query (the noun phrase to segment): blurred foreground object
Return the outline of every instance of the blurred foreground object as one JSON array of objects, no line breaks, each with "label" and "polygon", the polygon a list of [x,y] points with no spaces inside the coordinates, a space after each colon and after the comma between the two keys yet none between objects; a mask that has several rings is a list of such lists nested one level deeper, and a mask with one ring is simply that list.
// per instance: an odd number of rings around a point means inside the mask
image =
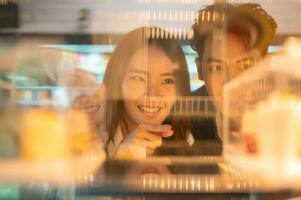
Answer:
[{"label": "blurred foreground object", "polygon": [[21,131],[21,143],[22,155],[25,159],[34,161],[37,160],[42,160],[63,159],[67,158],[69,147],[68,149],[68,145],[67,134],[65,134],[65,125],[63,116],[55,112],[48,110],[35,109],[27,111],[24,115],[23,119]]},{"label": "blurred foreground object", "polygon": [[83,180],[79,180],[79,176],[87,176],[92,177],[102,162],[105,158],[105,154],[102,147],[100,140],[96,133],[92,132],[88,120],[88,116],[83,112],[75,110],[66,111],[65,113],[56,111],[50,108],[29,108],[24,110],[24,112],[21,117],[20,137],[21,157],[18,159],[11,159],[1,160],[0,169],[1,178],[5,181],[14,181],[21,182],[30,180],[33,181],[47,181],[56,184],[70,184],[75,182],[81,184]]},{"label": "blurred foreground object", "polygon": [[267,187],[276,188],[301,188],[300,180],[301,176],[301,88],[301,70],[300,66],[301,62],[301,39],[291,38],[286,43],[284,47],[284,51],[271,57],[265,59],[247,73],[245,73],[227,84],[224,89],[224,150],[225,158],[232,164],[253,177],[257,177],[261,179],[265,182]]},{"label": "blurred foreground object", "polygon": [[80,111],[74,110],[66,112],[64,115],[49,109],[33,109],[26,112],[23,117],[21,142],[22,146],[22,154],[25,159],[34,160],[50,160],[67,159],[74,156],[82,155],[93,148],[96,150],[101,151],[102,147],[99,138],[96,137],[95,133],[92,133],[88,120],[88,116],[84,113]]}]

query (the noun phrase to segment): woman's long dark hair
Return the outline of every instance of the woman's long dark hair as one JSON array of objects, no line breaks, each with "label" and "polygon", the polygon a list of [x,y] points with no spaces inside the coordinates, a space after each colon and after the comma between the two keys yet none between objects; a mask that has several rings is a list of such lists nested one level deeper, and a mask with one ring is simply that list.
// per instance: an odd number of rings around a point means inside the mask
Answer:
[{"label": "woman's long dark hair", "polygon": [[[150,28],[148,27],[143,27],[134,30],[125,35],[118,44],[111,57],[108,63],[103,82],[106,87],[106,111],[105,124],[106,132],[108,132],[109,136],[107,143],[114,142],[114,138],[118,127],[120,125],[128,130],[125,120],[125,110],[121,94],[121,86],[127,65],[132,56],[139,50],[147,51],[147,47],[151,45],[161,48],[166,55],[173,61],[175,67],[174,71],[176,83],[176,90],[177,96],[189,96],[190,92],[189,77],[187,65],[185,57],[180,45],[175,38],[169,38],[170,34],[162,29],[155,27]],[[172,113],[175,109],[172,109],[171,113],[167,120],[167,122],[171,124],[175,133],[173,137],[175,139],[185,139],[189,126],[184,120],[176,119]],[[151,32],[154,30],[161,35],[152,36]],[[158,36],[168,36],[168,40]]]}]

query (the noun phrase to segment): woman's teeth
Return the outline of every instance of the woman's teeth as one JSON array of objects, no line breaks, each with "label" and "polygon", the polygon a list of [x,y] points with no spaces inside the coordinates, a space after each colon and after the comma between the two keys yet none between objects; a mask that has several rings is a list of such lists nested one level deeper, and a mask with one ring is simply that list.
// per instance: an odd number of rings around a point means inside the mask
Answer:
[{"label": "woman's teeth", "polygon": [[138,105],[138,108],[142,111],[144,112],[155,113],[160,111],[161,107],[154,107],[146,106]]}]

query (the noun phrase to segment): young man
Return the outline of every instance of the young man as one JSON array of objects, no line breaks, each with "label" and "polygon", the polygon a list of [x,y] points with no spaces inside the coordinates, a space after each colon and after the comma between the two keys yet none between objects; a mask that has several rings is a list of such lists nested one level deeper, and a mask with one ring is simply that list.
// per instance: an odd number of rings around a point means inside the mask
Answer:
[{"label": "young man", "polygon": [[204,136],[201,120],[194,121],[192,131],[195,138],[222,139],[221,121],[222,115],[222,98],[223,86],[229,81],[249,69],[255,62],[266,54],[270,43],[276,31],[277,25],[273,18],[264,11],[259,4],[254,4],[248,3],[246,4],[215,4],[207,7],[199,11],[192,28],[194,33],[193,37],[190,42],[193,49],[197,52],[198,56],[195,60],[197,65],[199,79],[204,81],[205,85],[193,92],[192,96],[208,96],[212,97],[214,106],[217,112],[216,121],[218,125],[218,129],[210,127]]}]

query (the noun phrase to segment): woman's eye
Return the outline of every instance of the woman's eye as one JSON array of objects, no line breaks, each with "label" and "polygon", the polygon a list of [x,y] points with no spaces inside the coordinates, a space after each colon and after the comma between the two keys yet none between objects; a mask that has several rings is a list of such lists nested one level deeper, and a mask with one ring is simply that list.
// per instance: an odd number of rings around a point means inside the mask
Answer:
[{"label": "woman's eye", "polygon": [[223,66],[219,65],[214,65],[210,67],[210,71],[213,72],[218,72],[223,70],[224,69]]},{"label": "woman's eye", "polygon": [[240,67],[241,70],[246,70],[250,68],[250,65],[248,64],[244,64],[240,65]]},{"label": "woman's eye", "polygon": [[161,82],[164,84],[174,84],[175,83],[174,79],[170,78],[166,79],[165,79]]},{"label": "woman's eye", "polygon": [[140,81],[144,81],[144,78],[139,76],[131,76],[130,78],[131,80]]}]

